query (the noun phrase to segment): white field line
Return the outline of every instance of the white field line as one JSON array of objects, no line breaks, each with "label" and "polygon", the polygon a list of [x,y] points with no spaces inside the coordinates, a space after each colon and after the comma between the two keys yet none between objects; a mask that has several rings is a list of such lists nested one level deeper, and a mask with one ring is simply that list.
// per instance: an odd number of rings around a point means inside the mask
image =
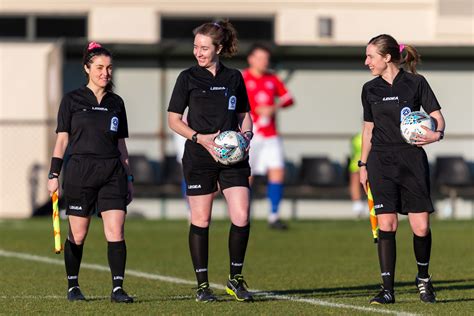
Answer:
[{"label": "white field line", "polygon": [[[354,310],[365,312],[370,312],[382,314],[388,314],[408,316],[417,315],[417,314],[398,311],[387,310],[383,309],[338,303],[331,302],[319,299],[303,298],[295,296],[280,295],[254,289],[251,290],[254,292],[259,292],[257,296],[273,299],[304,303],[327,307]],[[0,249],[0,257],[16,258],[19,259],[63,266],[65,261],[57,259],[24,253],[7,251]],[[166,282],[178,284],[195,285],[195,281],[191,281],[179,278],[126,269],[126,275],[152,280],[156,280]],[[110,271],[109,267],[97,264],[81,263],[81,268],[89,269],[99,271]],[[226,288],[223,285],[212,283],[211,286],[217,289],[223,290]],[[46,296],[45,298],[57,299],[57,296]],[[14,297],[0,296],[0,298],[16,298]],[[29,298],[29,296],[21,296],[24,298]],[[35,296],[31,296],[31,298],[36,298]]]}]

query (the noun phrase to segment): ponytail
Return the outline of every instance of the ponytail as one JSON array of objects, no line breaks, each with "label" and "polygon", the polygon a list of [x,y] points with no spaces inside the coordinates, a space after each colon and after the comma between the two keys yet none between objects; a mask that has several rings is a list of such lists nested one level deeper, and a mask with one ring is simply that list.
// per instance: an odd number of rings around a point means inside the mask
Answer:
[{"label": "ponytail", "polygon": [[194,35],[200,34],[205,35],[211,37],[213,44],[217,49],[221,45],[222,47],[220,54],[225,57],[230,57],[234,56],[237,52],[238,48],[238,44],[237,33],[235,29],[228,19],[218,21],[205,23],[194,29],[193,32]]},{"label": "ponytail", "polygon": [[414,46],[410,45],[400,44],[391,36],[387,34],[381,34],[371,39],[368,43],[369,44],[377,46],[378,53],[383,56],[390,54],[391,56],[391,61],[400,65],[403,65],[405,69],[412,73],[417,74],[416,65],[421,62],[420,55]]},{"label": "ponytail", "polygon": [[[417,73],[416,67],[421,61],[420,55],[414,46],[410,45],[405,45],[403,51],[401,52],[402,58],[401,64],[404,65],[405,69],[409,71],[414,74],[418,74]],[[402,56],[405,55],[404,57]]]}]

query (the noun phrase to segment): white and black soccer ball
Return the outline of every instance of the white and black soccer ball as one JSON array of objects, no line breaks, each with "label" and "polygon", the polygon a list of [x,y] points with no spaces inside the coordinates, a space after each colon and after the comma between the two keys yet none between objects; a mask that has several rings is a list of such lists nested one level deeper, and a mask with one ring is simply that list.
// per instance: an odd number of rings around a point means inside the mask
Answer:
[{"label": "white and black soccer ball", "polygon": [[244,160],[247,156],[246,148],[247,144],[246,139],[239,133],[231,130],[220,133],[215,139],[214,142],[222,147],[221,148],[215,147],[214,148],[218,155],[218,161],[225,165],[232,165]]},{"label": "white and black soccer ball", "polygon": [[418,135],[425,135],[427,131],[421,127],[424,126],[430,129],[430,130],[434,130],[435,126],[433,119],[425,112],[418,111],[414,111],[404,117],[400,125],[400,129],[402,136],[406,142],[413,145],[414,141],[413,138]]}]

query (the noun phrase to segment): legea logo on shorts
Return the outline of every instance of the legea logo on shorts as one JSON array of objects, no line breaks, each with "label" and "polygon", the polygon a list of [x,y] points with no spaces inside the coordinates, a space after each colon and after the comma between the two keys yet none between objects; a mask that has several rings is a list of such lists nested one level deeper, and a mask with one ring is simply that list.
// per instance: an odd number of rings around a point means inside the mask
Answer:
[{"label": "legea logo on shorts", "polygon": [[82,206],[72,205],[70,205],[69,208],[71,210],[82,210]]},{"label": "legea logo on shorts", "polygon": [[374,209],[379,209],[384,207],[384,205],[382,204],[378,204],[374,206]]},{"label": "legea logo on shorts", "polygon": [[116,132],[118,131],[119,120],[116,116],[112,117],[110,124],[110,130]]},{"label": "legea logo on shorts", "polygon": [[201,185],[199,184],[195,184],[197,185],[188,185],[188,189],[200,189],[201,187]]},{"label": "legea logo on shorts", "polygon": [[228,109],[230,110],[234,110],[236,109],[236,105],[237,99],[236,101],[236,96],[232,96],[229,98]]}]

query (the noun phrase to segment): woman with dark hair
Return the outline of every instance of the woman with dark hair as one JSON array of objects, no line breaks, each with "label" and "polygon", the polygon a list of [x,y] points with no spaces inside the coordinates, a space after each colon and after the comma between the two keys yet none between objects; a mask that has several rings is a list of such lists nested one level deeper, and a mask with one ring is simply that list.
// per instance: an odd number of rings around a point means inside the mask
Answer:
[{"label": "woman with dark hair", "polygon": [[[227,202],[231,221],[229,237],[230,274],[226,289],[227,293],[233,296],[239,301],[252,301],[252,295],[248,292],[242,271],[250,231],[249,214],[249,182],[250,168],[247,159],[229,167],[218,162],[214,139],[220,132],[228,130],[241,131],[249,144],[252,137],[252,121],[249,113],[250,107],[242,75],[238,70],[229,68],[220,62],[220,56],[231,57],[237,52],[237,34],[229,21],[221,21],[213,23],[206,23],[194,29],[194,55],[198,64],[183,71],[177,79],[168,109],[168,122],[171,129],[186,138],[185,150],[182,162],[191,212],[191,222],[189,234],[189,245],[198,285],[196,301],[208,302],[217,300],[208,284],[208,239],[214,193],[220,188]],[[187,124],[182,121],[182,114],[188,107]]]},{"label": "woman with dark hair", "polygon": [[132,199],[133,191],[133,181],[128,162],[128,154],[125,140],[128,136],[127,120],[124,103],[121,97],[112,92],[112,54],[99,44],[92,41],[84,51],[83,65],[87,80],[87,85],[68,93],[64,96],[60,105],[56,132],[57,138],[52,158],[48,184],[48,190],[51,194],[59,189],[58,177],[61,171],[64,154],[67,147],[71,156],[65,169],[64,182],[64,194],[69,224],[69,233],[64,246],[65,264],[68,282],[68,290],[67,297],[69,301],[85,300],[78,283],[79,270],[85,241],[92,215],[96,212],[103,219],[104,231],[108,244],[108,259],[112,277],[112,286],[111,301],[116,302],[130,303],[134,300],[122,289],[126,259],[126,246],[124,238],[124,225],[126,214],[126,207]]},{"label": "woman with dark hair", "polygon": [[[394,279],[396,256],[396,245],[395,236],[398,225],[397,213],[407,215],[413,234],[413,245],[418,271],[415,281],[422,302],[432,303],[436,301],[435,294],[428,271],[431,249],[431,236],[429,216],[434,210],[430,195],[429,167],[426,154],[422,146],[442,140],[444,136],[445,123],[439,103],[425,78],[416,72],[416,65],[421,58],[413,46],[400,44],[390,35],[383,34],[371,39],[367,45],[365,64],[376,78],[366,83],[362,90],[362,98],[364,121],[362,136],[362,148],[361,159],[358,164],[360,168],[360,181],[366,192],[368,182],[372,191],[379,228],[378,255],[383,283],[382,290],[370,300],[370,304],[390,304],[395,302],[394,289]],[[413,111],[419,111],[422,106],[436,123],[436,131],[425,128],[427,134],[413,137],[415,147],[405,142],[400,131],[400,123],[404,117]],[[403,70],[402,66],[406,67],[408,71]]]}]

